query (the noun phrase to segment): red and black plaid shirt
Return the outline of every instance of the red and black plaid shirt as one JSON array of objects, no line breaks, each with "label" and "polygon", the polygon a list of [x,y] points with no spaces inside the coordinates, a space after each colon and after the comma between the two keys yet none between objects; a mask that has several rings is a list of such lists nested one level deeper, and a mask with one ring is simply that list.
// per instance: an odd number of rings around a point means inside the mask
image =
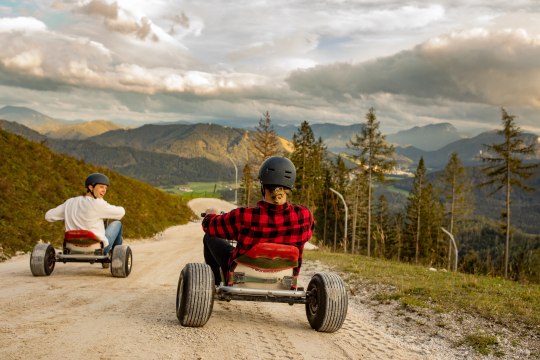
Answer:
[{"label": "red and black plaid shirt", "polygon": [[229,263],[229,269],[233,260],[244,254],[256,244],[268,242],[294,245],[299,248],[300,255],[298,261],[298,267],[295,272],[297,276],[302,260],[302,253],[305,242],[309,241],[312,236],[314,224],[312,213],[308,208],[300,205],[294,205],[287,203],[283,205],[275,205],[262,200],[257,203],[257,207],[251,208],[237,208],[223,215],[208,214],[203,220],[202,225],[204,232],[211,236],[237,241],[237,245],[233,251]]}]

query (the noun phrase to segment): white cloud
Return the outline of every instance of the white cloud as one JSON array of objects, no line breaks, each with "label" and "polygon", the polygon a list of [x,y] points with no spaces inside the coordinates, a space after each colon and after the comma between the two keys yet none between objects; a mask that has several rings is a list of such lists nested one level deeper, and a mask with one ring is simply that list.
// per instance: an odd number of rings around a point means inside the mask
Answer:
[{"label": "white cloud", "polygon": [[14,18],[0,18],[0,32],[26,32],[43,31],[47,30],[47,26],[41,21],[32,17],[16,17]]},{"label": "white cloud", "polygon": [[[20,101],[26,101],[31,95],[34,108],[41,100],[48,115],[55,116],[55,108],[64,115],[79,111],[81,117],[92,117],[99,107],[100,117],[147,119],[256,119],[268,109],[276,121],[298,123],[303,120],[314,122],[334,121],[347,123],[358,121],[370,106],[375,106],[388,129],[439,121],[499,122],[498,106],[511,106],[510,111],[522,116],[525,126],[533,126],[532,114],[539,109],[538,38],[540,31],[540,5],[532,1],[442,1],[430,4],[418,1],[335,1],[309,0],[239,1],[107,0],[55,0],[46,4],[36,1],[14,2],[0,14],[9,14],[10,18],[0,18],[0,76],[4,86],[0,88],[3,98],[14,99],[13,94],[23,94]],[[61,93],[54,102],[56,90]],[[9,83],[14,86],[8,95]],[[527,30],[516,30],[517,25]]]}]

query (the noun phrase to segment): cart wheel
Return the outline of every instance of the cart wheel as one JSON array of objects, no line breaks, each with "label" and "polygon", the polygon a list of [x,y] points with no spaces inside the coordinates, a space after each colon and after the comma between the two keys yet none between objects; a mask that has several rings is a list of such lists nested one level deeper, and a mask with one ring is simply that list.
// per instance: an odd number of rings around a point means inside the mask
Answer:
[{"label": "cart wheel", "polygon": [[176,306],[176,311],[177,317],[182,326],[193,327],[200,327],[206,324],[211,315],[213,309],[214,295],[215,293],[214,276],[211,269],[207,264],[197,263],[188,263],[181,272],[177,289]]},{"label": "cart wheel", "polygon": [[312,278],[308,286],[307,291],[309,295],[306,304],[306,312],[307,318],[312,328],[321,332],[334,332],[340,329],[346,317],[348,306],[348,298],[344,282],[337,274],[331,273],[317,273]]},{"label": "cart wheel", "polygon": [[113,248],[111,263],[110,268],[111,268],[111,272],[114,277],[119,277],[123,278],[127,277],[131,273],[133,257],[132,256],[132,252],[129,246],[125,245],[118,245]]},{"label": "cart wheel", "polygon": [[30,258],[30,267],[31,271],[34,276],[49,276],[53,272],[55,265],[56,260],[56,256],[55,251],[52,245],[48,244],[41,243],[34,246]]}]

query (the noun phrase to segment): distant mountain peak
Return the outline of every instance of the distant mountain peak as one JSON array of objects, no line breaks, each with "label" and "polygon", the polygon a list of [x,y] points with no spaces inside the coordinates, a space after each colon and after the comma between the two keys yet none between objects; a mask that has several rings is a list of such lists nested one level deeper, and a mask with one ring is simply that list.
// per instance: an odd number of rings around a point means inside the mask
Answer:
[{"label": "distant mountain peak", "polygon": [[416,126],[406,130],[398,131],[397,133],[388,135],[387,140],[395,144],[403,146],[409,145],[413,145],[418,148],[427,151],[440,149],[446,145],[458,140],[462,138],[457,129],[451,123],[437,123],[423,126]]}]

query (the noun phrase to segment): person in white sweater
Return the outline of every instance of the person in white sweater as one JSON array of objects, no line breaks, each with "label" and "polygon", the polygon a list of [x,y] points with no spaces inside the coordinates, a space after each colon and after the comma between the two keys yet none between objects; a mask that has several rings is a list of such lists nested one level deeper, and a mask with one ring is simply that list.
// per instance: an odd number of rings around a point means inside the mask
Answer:
[{"label": "person in white sweater", "polygon": [[[104,244],[104,255],[107,255],[113,247],[122,244],[122,225],[119,220],[125,215],[125,210],[123,207],[111,205],[103,199],[111,182],[106,175],[99,173],[93,173],[88,176],[85,182],[86,190],[86,194],[83,196],[74,197],[67,200],[62,204],[46,212],[45,219],[50,222],[64,220],[66,231],[73,230],[88,230],[93,232]],[[114,219],[105,229],[104,219]]]}]

